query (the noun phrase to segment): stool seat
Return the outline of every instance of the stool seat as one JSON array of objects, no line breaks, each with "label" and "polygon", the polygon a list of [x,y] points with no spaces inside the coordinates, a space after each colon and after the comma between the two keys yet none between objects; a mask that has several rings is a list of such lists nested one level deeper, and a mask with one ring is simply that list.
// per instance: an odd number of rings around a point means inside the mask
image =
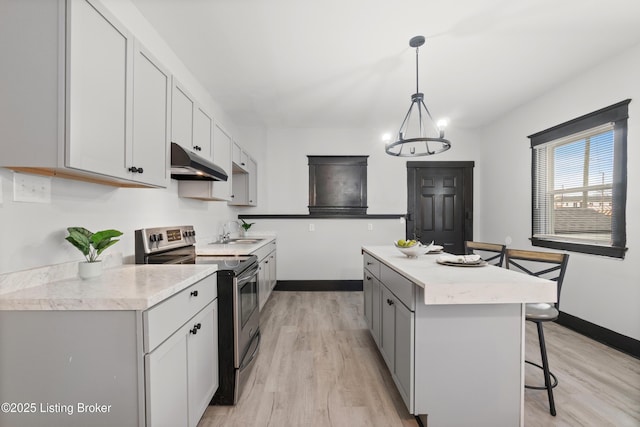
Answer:
[{"label": "stool seat", "polygon": [[526,320],[535,321],[552,321],[558,318],[559,312],[557,308],[553,304],[545,303],[527,303],[525,306],[525,314]]}]

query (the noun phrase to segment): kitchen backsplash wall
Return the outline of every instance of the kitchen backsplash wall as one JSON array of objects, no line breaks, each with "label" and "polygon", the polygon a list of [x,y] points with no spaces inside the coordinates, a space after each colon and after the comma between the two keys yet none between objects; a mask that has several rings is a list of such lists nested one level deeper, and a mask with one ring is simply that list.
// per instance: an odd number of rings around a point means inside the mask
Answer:
[{"label": "kitchen backsplash wall", "polygon": [[106,251],[117,251],[122,253],[126,262],[133,262],[131,258],[134,253],[134,230],[145,227],[193,224],[198,234],[198,238],[203,240],[217,236],[224,222],[237,218],[237,210],[227,206],[226,202],[205,202],[177,197],[177,182],[172,180],[168,189],[151,189],[117,188],[84,182],[53,178],[51,184],[51,204],[13,202],[13,172],[0,167],[0,179],[2,183],[3,202],[0,206],[0,274],[37,267],[82,259],[82,255],[64,239],[67,226],[83,226],[93,231],[114,227],[124,233],[120,242]]}]

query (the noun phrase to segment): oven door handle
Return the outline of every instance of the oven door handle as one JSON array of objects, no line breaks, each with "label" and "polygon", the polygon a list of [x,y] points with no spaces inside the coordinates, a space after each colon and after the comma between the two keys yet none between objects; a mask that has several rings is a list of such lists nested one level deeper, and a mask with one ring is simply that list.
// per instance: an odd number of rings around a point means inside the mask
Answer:
[{"label": "oven door handle", "polygon": [[253,278],[258,274],[258,266],[256,265],[248,274],[244,274],[244,272],[238,279],[238,285],[240,285],[246,282],[251,280]]},{"label": "oven door handle", "polygon": [[259,330],[254,339],[255,341],[257,338],[257,343],[255,344],[255,348],[253,352],[249,358],[244,360],[242,364],[239,368],[240,371],[244,370],[246,367],[250,365],[257,355],[257,354],[259,350],[261,338],[261,334]]}]

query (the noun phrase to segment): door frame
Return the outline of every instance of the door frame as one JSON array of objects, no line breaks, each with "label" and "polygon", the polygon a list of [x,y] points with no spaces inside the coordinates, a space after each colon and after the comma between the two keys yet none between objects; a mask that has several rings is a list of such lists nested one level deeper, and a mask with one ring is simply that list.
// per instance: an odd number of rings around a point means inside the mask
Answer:
[{"label": "door frame", "polygon": [[454,168],[461,169],[463,173],[463,190],[462,199],[464,214],[463,240],[473,240],[473,170],[475,165],[475,161],[409,161],[406,163],[407,171],[407,214],[405,231],[407,239],[412,238],[414,230],[416,205],[414,205],[415,199],[411,197],[411,190],[414,183],[417,169],[424,168]]}]

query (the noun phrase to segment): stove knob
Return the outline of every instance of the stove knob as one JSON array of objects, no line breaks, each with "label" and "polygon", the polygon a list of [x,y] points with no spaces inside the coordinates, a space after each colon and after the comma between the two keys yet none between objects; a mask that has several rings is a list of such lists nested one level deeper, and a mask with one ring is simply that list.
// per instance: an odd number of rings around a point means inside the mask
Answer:
[{"label": "stove knob", "polygon": [[189,236],[189,232],[188,231],[184,231],[183,233],[183,237],[185,237],[185,238]]},{"label": "stove knob", "polygon": [[191,236],[194,236],[194,238],[196,234],[195,230],[192,230],[191,232]]},{"label": "stove knob", "polygon": [[164,240],[163,239],[163,234],[161,233],[160,232],[157,236],[157,240],[160,241]]},{"label": "stove knob", "polygon": [[150,242],[156,242],[157,236],[155,234],[151,234],[149,237]]}]

